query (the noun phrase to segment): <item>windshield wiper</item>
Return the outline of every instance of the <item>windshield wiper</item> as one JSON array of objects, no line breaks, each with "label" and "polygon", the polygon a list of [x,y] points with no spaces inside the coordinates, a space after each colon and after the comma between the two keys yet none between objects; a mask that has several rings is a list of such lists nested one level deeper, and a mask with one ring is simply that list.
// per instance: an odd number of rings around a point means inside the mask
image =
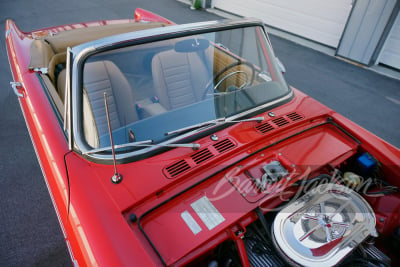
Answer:
[{"label": "windshield wiper", "polygon": [[[178,144],[174,143],[158,144],[154,144],[154,140],[144,140],[146,141],[141,141],[128,143],[124,144],[116,145],[114,147],[115,151],[117,149],[133,147],[180,147],[191,148],[194,150],[196,150],[200,148],[200,144],[194,143]],[[95,149],[81,153],[84,155],[93,154],[100,152],[108,151],[112,150],[112,146],[106,146],[108,147],[104,147]]]},{"label": "windshield wiper", "polygon": [[204,122],[185,127],[175,130],[165,133],[166,136],[177,134],[197,129],[208,126],[212,126],[221,125],[227,123],[249,122],[253,121],[260,122],[264,121],[264,117],[256,117],[247,119],[239,120],[228,120],[224,117],[220,118]]},{"label": "windshield wiper", "polygon": [[[212,126],[221,125],[227,123],[249,122],[253,121],[260,122],[264,121],[264,117],[256,117],[247,119],[239,120],[228,120],[224,117],[204,122],[189,126],[165,133],[166,136],[177,134],[188,131],[197,129],[208,126]],[[145,140],[142,141],[127,143],[113,146],[115,150],[118,149],[134,147],[178,147],[191,148],[194,150],[200,149],[200,144],[194,143],[185,143],[181,144],[173,143],[168,143],[154,144],[154,140]],[[111,146],[104,147],[95,149],[81,153],[84,155],[94,154],[96,153],[108,151],[112,150]]]}]

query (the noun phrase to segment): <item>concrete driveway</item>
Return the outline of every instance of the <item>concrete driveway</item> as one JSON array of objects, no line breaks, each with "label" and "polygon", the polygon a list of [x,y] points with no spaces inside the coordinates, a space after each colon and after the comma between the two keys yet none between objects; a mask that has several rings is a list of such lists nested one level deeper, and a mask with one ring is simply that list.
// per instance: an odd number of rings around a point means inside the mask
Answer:
[{"label": "concrete driveway", "polygon": [[[0,198],[0,266],[71,266],[66,246],[41,173],[17,100],[10,88],[9,83],[12,79],[8,64],[5,46],[4,34],[0,34],[0,53]],[[287,68],[286,78],[292,85],[353,120],[394,145],[400,148],[400,81],[377,74],[275,36],[271,37],[276,53]],[[76,22],[106,19],[131,18],[135,7],[141,7],[157,13],[178,23],[220,19],[215,15],[204,11],[190,10],[188,6],[174,0],[155,1],[121,0],[108,1],[90,0],[46,1],[2,0],[0,4],[0,26],[4,30],[5,20],[9,18],[14,19],[24,32],[44,27]]]}]

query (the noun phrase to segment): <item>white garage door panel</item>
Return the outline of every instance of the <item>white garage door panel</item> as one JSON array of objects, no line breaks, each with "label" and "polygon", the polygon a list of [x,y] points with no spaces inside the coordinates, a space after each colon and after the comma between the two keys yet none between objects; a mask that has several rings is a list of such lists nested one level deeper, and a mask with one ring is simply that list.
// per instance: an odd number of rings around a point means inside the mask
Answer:
[{"label": "white garage door panel", "polygon": [[380,58],[380,62],[382,63],[398,69],[400,70],[400,15],[398,15],[397,20],[392,29],[387,41],[386,41],[384,49]]},{"label": "white garage door panel", "polygon": [[326,0],[322,1],[318,0],[259,0],[215,0],[215,7],[246,17],[255,17],[263,20],[266,24],[307,38],[333,47],[337,47],[352,6],[352,0]]}]

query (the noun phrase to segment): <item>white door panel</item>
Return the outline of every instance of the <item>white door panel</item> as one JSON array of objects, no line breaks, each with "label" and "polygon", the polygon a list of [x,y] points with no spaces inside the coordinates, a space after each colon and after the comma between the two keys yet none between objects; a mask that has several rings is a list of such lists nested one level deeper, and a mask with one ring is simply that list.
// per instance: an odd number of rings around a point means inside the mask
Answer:
[{"label": "white door panel", "polygon": [[255,17],[263,20],[268,25],[327,45],[336,48],[339,42],[352,6],[352,0],[293,0],[215,0],[215,7],[245,17]]},{"label": "white door panel", "polygon": [[380,57],[380,63],[382,63],[400,70],[400,15],[398,15],[397,20],[394,25],[384,46],[382,53]]}]

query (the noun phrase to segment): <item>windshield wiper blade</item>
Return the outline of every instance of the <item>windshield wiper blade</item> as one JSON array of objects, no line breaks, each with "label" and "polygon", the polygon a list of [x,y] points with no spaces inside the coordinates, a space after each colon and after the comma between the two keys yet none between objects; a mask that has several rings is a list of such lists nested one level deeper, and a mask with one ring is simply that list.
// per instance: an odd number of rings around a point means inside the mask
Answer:
[{"label": "windshield wiper blade", "polygon": [[[256,117],[247,119],[239,120],[228,120],[224,117],[204,122],[189,126],[165,133],[166,136],[177,134],[188,131],[193,130],[207,126],[214,126],[227,123],[249,122],[253,121],[260,122],[264,121],[264,117]],[[183,144],[175,143],[166,143],[154,144],[154,140],[145,140],[142,141],[127,143],[113,146],[115,150],[117,149],[135,147],[176,147],[191,148],[194,150],[200,149],[200,144],[194,143],[181,143]],[[112,150],[111,146],[104,147],[95,149],[81,153],[84,155],[94,154],[96,153],[108,151]]]},{"label": "windshield wiper blade", "polygon": [[224,117],[204,122],[185,127],[175,130],[165,133],[166,136],[177,134],[197,129],[208,126],[214,126],[223,124],[228,123],[250,122],[252,121],[261,122],[266,118],[262,117],[256,117],[247,119],[239,120],[228,120]]},{"label": "windshield wiper blade", "polygon": [[[200,144],[194,143],[185,143],[181,144],[171,143],[162,144],[164,143],[158,144],[154,144],[154,140],[144,140],[146,141],[141,141],[128,143],[117,145],[114,146],[115,151],[117,149],[133,147],[178,147],[191,148],[194,150],[196,150],[200,148]],[[81,153],[84,155],[93,154],[112,150],[112,146],[106,146],[108,147],[104,147],[95,149]]]},{"label": "windshield wiper blade", "polygon": [[166,136],[184,132],[196,129],[209,125],[218,124],[222,122],[225,122],[226,119],[224,118],[219,118],[217,119],[208,121],[200,123],[185,127],[175,130],[165,133]]},{"label": "windshield wiper blade", "polygon": [[[153,140],[144,140],[146,141],[141,141],[128,143],[117,145],[114,146],[114,149],[116,149],[132,147],[147,146],[153,143]],[[95,149],[81,153],[84,155],[97,153],[100,152],[102,152],[112,150],[112,147],[110,146],[106,146],[108,147],[103,147]]]}]

